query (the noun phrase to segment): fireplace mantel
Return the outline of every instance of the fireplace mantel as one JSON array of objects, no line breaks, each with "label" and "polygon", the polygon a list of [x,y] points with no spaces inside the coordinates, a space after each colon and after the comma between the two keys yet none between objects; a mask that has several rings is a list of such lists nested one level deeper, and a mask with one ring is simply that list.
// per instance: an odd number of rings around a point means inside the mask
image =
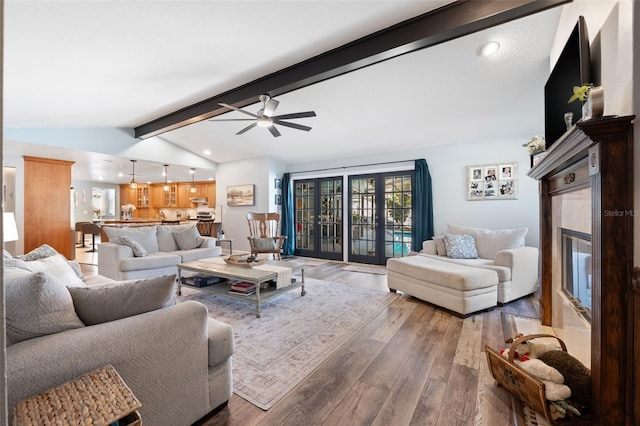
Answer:
[{"label": "fireplace mantel", "polygon": [[640,419],[640,382],[635,360],[640,359],[640,294],[634,290],[632,279],[633,263],[633,145],[632,122],[635,116],[594,119],[577,123],[552,145],[543,160],[526,173],[533,178],[539,180],[541,261],[541,318],[543,325],[551,325],[552,311],[552,246],[553,242],[552,197],[585,188],[591,188],[591,230],[593,254],[592,265],[593,286],[592,293],[591,353],[593,417],[596,424],[633,425]]}]

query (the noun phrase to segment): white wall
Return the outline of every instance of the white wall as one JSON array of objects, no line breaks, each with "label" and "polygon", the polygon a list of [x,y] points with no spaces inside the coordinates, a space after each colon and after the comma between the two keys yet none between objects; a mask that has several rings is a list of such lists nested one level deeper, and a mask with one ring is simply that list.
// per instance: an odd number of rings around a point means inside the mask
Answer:
[{"label": "white wall", "polygon": [[72,198],[72,204],[74,204],[72,211],[73,213],[72,223],[83,221],[91,221],[94,219],[93,210],[93,201],[92,196],[93,188],[114,189],[115,193],[115,214],[118,218],[119,212],[120,185],[115,184],[111,184],[103,182],[72,180],[72,185],[73,189],[76,193],[76,201],[75,205]]},{"label": "white wall", "polygon": [[[250,247],[247,239],[249,230],[246,218],[248,212],[264,212],[277,211],[274,198],[275,194],[281,192],[274,189],[274,180],[277,176],[281,178],[284,171],[284,164],[267,157],[220,164],[216,174],[216,203],[222,207],[222,221],[221,228],[225,233],[225,237],[233,240],[233,249],[248,251]],[[251,206],[227,206],[226,194],[228,186],[244,185],[247,184],[255,184],[254,190],[255,204]]]},{"label": "white wall", "polygon": [[[446,231],[447,223],[494,229],[527,227],[529,231],[526,238],[526,245],[539,247],[539,218],[537,181],[526,176],[531,161],[523,145],[534,135],[523,135],[522,139],[498,141],[477,141],[461,144],[453,144],[427,147],[417,150],[395,152],[382,156],[370,156],[323,162],[289,165],[286,171],[311,178],[315,173],[304,173],[304,171],[335,167],[338,172],[332,175],[342,175],[340,168],[358,165],[405,161],[423,158],[427,161],[432,179],[434,214],[434,230],[436,234]],[[515,200],[481,201],[466,201],[466,166],[500,163],[519,162],[519,198]],[[357,168],[362,172],[378,170],[385,164],[378,164],[370,167]],[[331,174],[331,172],[315,172],[319,176]]]}]

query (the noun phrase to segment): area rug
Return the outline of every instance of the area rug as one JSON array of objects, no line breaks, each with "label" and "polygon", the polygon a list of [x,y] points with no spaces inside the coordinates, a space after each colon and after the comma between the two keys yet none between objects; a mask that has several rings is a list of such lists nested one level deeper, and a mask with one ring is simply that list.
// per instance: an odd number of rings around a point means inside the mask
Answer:
[{"label": "area rug", "polygon": [[372,318],[384,310],[396,296],[388,292],[354,287],[339,283],[307,278],[305,285],[306,295],[302,297],[298,288],[261,304],[261,318],[255,318],[255,306],[249,303],[183,287],[183,296],[179,300],[197,300],[207,305],[211,317],[229,324],[233,327],[236,350],[233,356],[233,371],[234,393],[264,410],[269,409],[334,353]]},{"label": "area rug", "polygon": [[373,274],[382,275],[387,275],[386,267],[381,266],[358,265],[350,264],[345,266],[342,270],[345,271],[351,271],[356,272]]},{"label": "area rug", "polygon": [[297,257],[299,258],[295,258],[288,260],[288,261],[296,263],[303,264],[306,266],[314,267],[323,265],[329,263],[329,260],[310,258],[305,258]]}]

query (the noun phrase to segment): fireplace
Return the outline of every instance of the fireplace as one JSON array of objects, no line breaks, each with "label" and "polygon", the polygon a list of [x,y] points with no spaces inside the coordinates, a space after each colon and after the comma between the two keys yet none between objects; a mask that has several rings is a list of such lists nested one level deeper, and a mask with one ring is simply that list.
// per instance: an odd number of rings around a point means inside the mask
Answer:
[{"label": "fireplace", "polygon": [[[526,174],[539,180],[540,206],[541,273],[541,322],[551,327],[557,319],[565,325],[571,312],[581,312],[575,316],[590,330],[590,342],[592,390],[592,424],[640,425],[640,367],[637,361],[640,357],[640,267],[633,281],[633,217],[629,215],[613,215],[609,213],[633,211],[633,116],[609,116],[597,119],[580,120],[549,148],[545,157]],[[575,306],[569,299],[568,290],[581,305]]]},{"label": "fireplace", "polygon": [[592,293],[592,259],[591,236],[592,235],[569,229],[561,228],[562,266],[562,290],[577,312],[588,321],[591,322]]}]

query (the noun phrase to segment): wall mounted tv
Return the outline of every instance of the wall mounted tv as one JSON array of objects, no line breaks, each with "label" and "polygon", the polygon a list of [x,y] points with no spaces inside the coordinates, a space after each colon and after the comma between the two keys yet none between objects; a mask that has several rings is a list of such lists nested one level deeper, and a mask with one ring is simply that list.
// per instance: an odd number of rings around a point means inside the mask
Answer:
[{"label": "wall mounted tv", "polygon": [[594,83],[591,79],[591,66],[589,40],[586,24],[584,17],[580,16],[551,73],[544,88],[545,108],[545,136],[547,149],[565,133],[567,129],[564,119],[565,112],[573,112],[573,124],[582,117],[582,103],[578,101],[567,103],[573,92],[573,87],[588,83]]}]

